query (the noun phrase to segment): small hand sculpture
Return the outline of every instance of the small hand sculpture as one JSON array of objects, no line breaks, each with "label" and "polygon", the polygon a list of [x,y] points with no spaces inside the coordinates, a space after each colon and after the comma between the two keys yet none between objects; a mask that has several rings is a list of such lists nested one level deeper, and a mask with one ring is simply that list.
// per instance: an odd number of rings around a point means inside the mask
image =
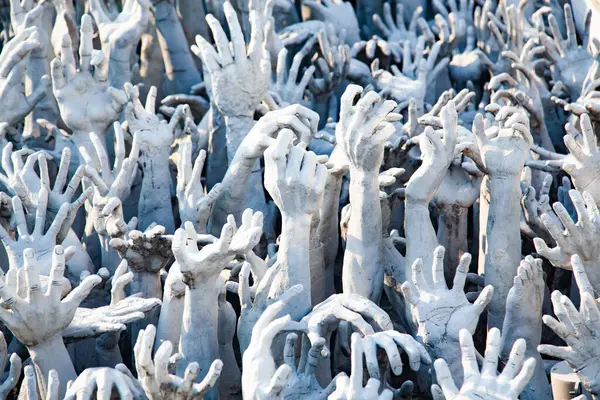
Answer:
[{"label": "small hand sculpture", "polygon": [[309,40],[298,53],[294,55],[293,61],[291,66],[288,71],[287,60],[288,50],[284,48],[280,51],[278,57],[276,81],[271,89],[280,97],[282,102],[281,106],[286,106],[292,104],[301,104],[304,100],[305,92],[308,85],[313,76],[316,68],[312,65],[303,72],[300,82],[297,82],[300,67],[303,60],[309,53],[317,39],[315,35],[313,39]]},{"label": "small hand sculpture", "polygon": [[566,269],[571,269],[571,256],[578,254],[591,272],[600,258],[595,239],[600,233],[600,216],[594,199],[586,192],[581,195],[579,191],[570,190],[569,195],[577,211],[577,222],[573,221],[562,203],[557,202],[553,204],[554,214],[549,210],[541,216],[542,222],[558,246],[550,249],[541,238],[534,238],[534,244],[538,253],[549,260],[554,266]]},{"label": "small hand sculpture", "polygon": [[163,267],[165,267],[171,256],[170,248],[171,246],[171,241],[169,237],[165,236],[165,228],[159,225],[151,226],[143,232],[136,230],[132,230],[127,233],[125,238],[112,238],[108,244],[116,250],[134,272],[146,272],[158,274]]},{"label": "small hand sculpture", "polygon": [[94,392],[96,392],[96,399],[104,399],[111,396],[114,387],[117,391],[121,399],[143,399],[143,395],[134,379],[126,374],[116,369],[105,367],[98,367],[96,368],[89,368],[85,370],[72,382],[68,388],[64,398],[66,400],[73,400],[77,399],[90,400],[94,398]]},{"label": "small hand sculpture", "polygon": [[262,314],[254,326],[250,343],[243,356],[242,390],[245,399],[266,400],[272,400],[281,398],[292,371],[287,363],[277,367],[271,353],[271,345],[276,335],[284,329],[299,329],[301,325],[291,321],[289,314],[279,318],[275,318],[291,300],[303,290],[301,285],[297,285],[290,288],[280,296],[278,300],[269,306]]},{"label": "small hand sculpture", "polygon": [[148,23],[151,2],[147,0],[129,0],[123,3],[123,9],[114,21],[111,17],[105,10],[104,4],[100,1],[95,0],[90,2],[90,11],[97,25],[100,38],[105,56],[109,59],[110,66],[109,71],[110,77],[109,81],[115,87],[122,87],[124,83],[130,81],[131,77],[131,58],[145,30]]},{"label": "small hand sculpture", "polygon": [[[36,400],[42,398],[42,396],[38,396],[37,380],[35,368],[33,365],[25,365],[24,372],[25,377],[21,385],[21,388],[19,392],[19,398],[25,398],[29,400]],[[45,400],[59,400],[59,389],[60,383],[58,374],[56,370],[50,370],[48,375]],[[19,373],[20,375],[20,368]]]},{"label": "small hand sculpture", "polygon": [[94,188],[94,193],[91,200],[93,210],[88,218],[92,218],[96,231],[101,235],[107,235],[107,226],[108,218],[115,209],[121,207],[121,201],[125,200],[129,194],[138,169],[137,164],[139,153],[139,143],[134,136],[132,148],[127,159],[125,155],[123,132],[119,123],[115,123],[116,155],[113,169],[111,170],[107,154],[99,137],[93,133],[89,134],[100,164],[95,163],[85,149],[82,153],[86,163],[84,175],[92,181]]},{"label": "small hand sculpture", "polygon": [[532,357],[523,362],[526,344],[523,339],[517,340],[513,346],[508,362],[502,372],[498,375],[497,370],[501,339],[500,331],[495,327],[488,331],[485,356],[481,373],[478,366],[475,348],[471,334],[467,329],[460,330],[460,342],[462,354],[462,360],[464,371],[464,381],[459,391],[455,383],[447,364],[443,359],[437,359],[434,363],[437,379],[441,388],[431,388],[434,393],[442,392],[447,400],[455,400],[482,399],[486,400],[503,399],[518,399],[521,392],[532,377],[536,362]]},{"label": "small hand sculpture", "polygon": [[[22,362],[20,357],[15,353],[10,354],[10,367],[8,376],[0,386],[0,398],[6,399],[11,391],[15,388],[19,381],[21,373]],[[5,338],[3,333],[0,333],[0,368],[3,372],[9,359],[8,354],[8,350]]]},{"label": "small hand sculpture", "polygon": [[161,305],[161,300],[154,298],[144,298],[137,294],[126,296],[125,287],[133,280],[133,273],[127,272],[128,266],[127,261],[123,260],[117,268],[111,280],[111,299],[109,305],[95,308],[77,308],[73,320],[63,333],[63,337],[69,341],[75,341],[91,337],[120,332],[126,329],[125,325],[145,318],[146,313]]},{"label": "small hand sculpture", "polygon": [[303,342],[302,349],[302,353],[299,365],[296,365],[296,354],[295,350],[298,337],[296,333],[287,334],[284,351],[284,362],[292,370],[283,394],[283,398],[300,398],[302,395],[309,396],[314,399],[326,399],[333,391],[335,387],[335,381],[331,381],[326,387],[322,387],[317,378],[316,372],[319,361],[326,354],[323,350],[326,341],[322,338],[317,340],[309,346],[309,342]]},{"label": "small hand sculpture", "polygon": [[194,383],[198,373],[198,364],[194,362],[188,365],[183,378],[169,373],[169,360],[173,351],[173,347],[170,341],[163,342],[152,358],[152,351],[155,341],[156,329],[153,325],[149,325],[144,329],[140,331],[134,349],[136,369],[140,383],[149,400],[166,400],[202,399],[206,393],[215,385],[220,376],[224,364],[218,359],[213,362],[206,377],[200,383]]},{"label": "small hand sculpture", "polygon": [[401,375],[403,368],[400,353],[397,347],[400,347],[408,356],[410,367],[412,371],[419,371],[422,363],[426,365],[431,365],[432,361],[425,348],[411,336],[407,334],[403,334],[393,330],[387,330],[366,335],[362,339],[362,345],[365,357],[367,370],[372,378],[381,379],[378,361],[378,348],[384,350],[387,356],[392,372],[397,376]]},{"label": "small hand sculpture", "polygon": [[192,223],[197,233],[207,233],[207,226],[210,216],[211,209],[214,202],[221,194],[222,188],[220,183],[214,185],[212,189],[206,194],[201,182],[201,178],[202,172],[206,158],[206,151],[202,149],[197,156],[192,169],[192,143],[189,141],[180,142],[179,156],[177,167],[177,185],[176,189],[179,213],[182,225],[188,221]]},{"label": "small hand sculpture", "polygon": [[398,62],[402,54],[402,44],[407,40],[416,45],[417,37],[417,20],[423,11],[423,7],[416,7],[410,22],[407,26],[405,19],[404,5],[398,0],[394,2],[396,7],[395,20],[392,16],[392,12],[390,3],[384,3],[383,8],[383,18],[377,14],[373,15],[373,22],[386,39],[390,46],[390,50]]},{"label": "small hand sculpture", "polygon": [[30,96],[25,96],[23,89],[24,88],[23,81],[26,68],[26,61],[32,51],[40,46],[39,31],[35,28],[30,27],[24,29],[11,40],[5,44],[0,55],[0,99],[6,104],[11,104],[11,107],[6,107],[0,111],[0,120],[9,124],[13,125],[23,120],[24,118],[46,94],[50,84],[49,77],[45,76],[38,82],[36,87]]},{"label": "small hand sculpture", "polygon": [[38,197],[38,205],[35,220],[35,225],[33,230],[30,234],[21,201],[18,196],[12,197],[12,207],[17,227],[18,239],[14,240],[2,226],[0,226],[0,239],[4,245],[9,257],[10,264],[10,268],[18,269],[24,267],[24,251],[32,247],[37,253],[37,259],[40,263],[43,275],[49,275],[50,271],[50,261],[52,252],[57,242],[57,236],[68,214],[69,204],[63,204],[49,228],[45,232],[48,195],[46,188],[41,188]]},{"label": "small hand sculpture", "polygon": [[578,255],[573,255],[571,259],[574,273],[581,298],[581,302],[579,312],[569,298],[563,295],[557,290],[552,293],[551,297],[553,308],[558,320],[549,315],[543,315],[543,322],[557,334],[568,346],[564,347],[544,344],[537,347],[539,352],[556,358],[565,360],[578,375],[585,389],[593,396],[597,396],[600,392],[600,382],[598,378],[600,366],[600,354],[598,344],[598,338],[600,314],[595,298],[595,292],[589,280],[581,260]]},{"label": "small hand sculpture", "polygon": [[346,43],[351,45],[360,40],[360,30],[355,12],[351,2],[347,2],[343,0],[325,0],[321,2],[314,0],[309,0],[302,3],[311,9],[311,18],[323,21],[334,26],[338,35],[345,31],[346,39]]},{"label": "small hand sculpture", "polygon": [[343,31],[340,35],[336,35],[334,27],[328,23],[325,30],[321,30],[318,34],[319,45],[321,56],[316,61],[316,65],[321,76],[313,76],[309,83],[309,89],[318,102],[323,99],[328,99],[334,91],[344,80],[349,72],[351,60],[350,47],[343,44]]},{"label": "small hand sculpture", "polygon": [[329,397],[330,400],[336,400],[367,399],[390,400],[393,398],[393,392],[387,388],[379,395],[380,381],[372,376],[363,388],[363,345],[359,333],[353,333],[351,339],[351,376],[349,377],[343,372],[335,378],[336,389]]}]

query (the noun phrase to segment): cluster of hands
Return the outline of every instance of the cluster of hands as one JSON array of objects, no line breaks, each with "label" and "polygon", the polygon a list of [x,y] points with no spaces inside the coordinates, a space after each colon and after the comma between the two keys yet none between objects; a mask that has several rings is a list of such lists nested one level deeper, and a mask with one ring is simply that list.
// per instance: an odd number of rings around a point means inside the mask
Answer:
[{"label": "cluster of hands", "polygon": [[249,0],[106,0],[12,0],[0,12],[0,241],[0,399],[297,399],[557,399],[550,369],[565,362],[580,382],[575,396],[600,398],[600,154],[600,39],[591,23],[600,13],[583,1],[433,0]]}]

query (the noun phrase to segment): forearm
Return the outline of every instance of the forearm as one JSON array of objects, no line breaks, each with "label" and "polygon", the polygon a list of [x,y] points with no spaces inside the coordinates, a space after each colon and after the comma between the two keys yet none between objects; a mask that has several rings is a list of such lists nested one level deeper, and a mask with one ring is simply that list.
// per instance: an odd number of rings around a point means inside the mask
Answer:
[{"label": "forearm", "polygon": [[[36,120],[42,118],[54,124],[57,123],[59,114],[55,96],[48,94],[36,104],[31,112],[25,118],[25,123],[24,132],[35,137],[40,137],[40,127]],[[45,75],[49,75],[49,66],[46,54],[36,54],[32,53],[27,68],[27,78],[25,81],[25,93],[30,96],[40,83],[41,78]]]},{"label": "forearm", "polygon": [[141,293],[143,298],[153,298],[162,299],[162,289],[160,277],[160,272],[155,272],[137,271],[133,270],[133,278],[128,287],[131,294]]},{"label": "forearm", "polygon": [[209,232],[214,235],[218,236],[222,227],[227,221],[228,214],[237,215],[241,215],[245,207],[245,199],[248,186],[248,182],[252,174],[252,170],[256,160],[255,158],[247,158],[238,153],[231,163],[222,182],[222,190],[220,195],[214,202],[211,212],[211,216],[209,224]]},{"label": "forearm", "polygon": [[[436,233],[431,222],[428,205],[418,202],[414,202],[407,198],[405,202],[405,226],[406,248],[405,271],[405,277],[412,277],[412,264],[418,258],[422,259],[424,266],[432,265],[433,257],[433,252],[438,245]],[[431,268],[423,268],[423,272],[426,277],[431,279]]]},{"label": "forearm", "polygon": [[318,229],[318,236],[324,248],[324,262],[325,268],[333,268],[338,250],[339,242],[339,200],[343,177],[329,174],[325,188],[324,196],[320,211],[320,219]]},{"label": "forearm", "polygon": [[521,192],[518,176],[506,176],[497,178],[490,177],[490,191],[491,195],[486,232],[486,238],[484,246],[485,258],[485,281],[494,285],[494,295],[488,310],[488,327],[501,327],[504,319],[506,300],[519,264],[521,252],[520,229],[520,203]]},{"label": "forearm", "polygon": [[[71,137],[75,145],[79,159],[79,165],[86,165],[86,162],[81,153],[80,148],[84,148],[95,164],[94,167],[100,168],[98,156],[90,137],[90,132],[95,132],[106,150],[106,127],[95,126],[97,127],[90,127],[89,130],[74,131]],[[107,127],[108,125],[110,122],[107,123]]]},{"label": "forearm", "polygon": [[440,245],[445,247],[445,252],[444,269],[447,283],[452,281],[459,261],[463,253],[468,252],[467,228],[468,220],[468,209],[457,205],[444,205],[439,209],[437,238]]},{"label": "forearm", "polygon": [[28,346],[29,353],[36,368],[38,385],[43,393],[38,393],[42,399],[46,397],[47,379],[50,370],[55,369],[60,379],[59,398],[63,398],[66,390],[66,386],[68,381],[77,379],[77,375],[66,348],[63,342],[61,333],[44,342],[35,346]]},{"label": "forearm", "polygon": [[171,177],[169,167],[169,157],[170,149],[167,147],[141,153],[141,159],[143,171],[142,187],[138,206],[139,226],[142,230],[146,229],[150,224],[154,222],[165,227],[165,232],[174,232],[175,228],[171,203]]},{"label": "forearm", "polygon": [[107,235],[103,235],[99,234],[98,237],[100,242],[101,248],[101,266],[108,269],[112,275],[121,261],[121,259],[117,251],[109,245],[110,240],[111,238]]},{"label": "forearm", "polygon": [[310,215],[294,216],[290,216],[283,212],[282,219],[282,229],[278,254],[278,261],[281,265],[281,277],[278,281],[280,286],[276,293],[282,293],[290,287],[298,284],[302,285],[304,289],[302,293],[294,298],[294,302],[299,305],[302,305],[300,309],[296,308],[292,314],[293,319],[298,320],[304,316],[311,308],[311,282],[309,257],[310,237],[310,223],[311,219]]},{"label": "forearm", "polygon": [[[197,362],[200,366],[196,382],[200,382],[206,375],[212,362],[219,357],[218,332],[218,285],[214,282],[197,283],[192,287],[186,287],[185,299],[179,348],[184,357],[177,367],[177,375],[182,377],[189,362]],[[209,399],[218,398],[218,388],[213,388],[205,398]]]},{"label": "forearm", "polygon": [[174,349],[178,349],[180,337],[184,306],[184,296],[177,297],[172,295],[166,285],[163,297],[161,310],[158,322],[155,347],[157,348],[164,342],[169,340],[172,344]]},{"label": "forearm", "polygon": [[226,139],[228,164],[231,164],[239,147],[243,140],[253,127],[254,121],[252,115],[236,116],[230,116],[224,115],[224,120],[226,127]]},{"label": "forearm", "polygon": [[127,48],[128,49],[110,50],[109,63],[109,82],[112,87],[122,89],[126,82],[131,82],[131,61],[128,59],[131,53],[131,49]]},{"label": "forearm", "polygon": [[201,76],[195,65],[182,27],[173,4],[168,1],[161,1],[155,5],[154,16],[158,34],[158,38],[165,66],[166,76],[168,80],[169,92],[164,94],[188,93],[192,86],[202,81]]},{"label": "forearm", "polygon": [[379,299],[383,285],[383,269],[380,262],[381,240],[381,226],[382,222],[377,173],[352,170],[349,189],[350,201],[352,208],[350,219],[348,225],[348,230],[343,263],[343,271],[342,276],[344,293],[356,293],[373,300]]},{"label": "forearm", "polygon": [[223,117],[214,104],[211,104],[208,114],[208,121],[209,143],[207,158],[207,170],[206,174],[208,191],[217,183],[223,180],[227,171],[227,167],[228,163],[227,159],[226,130],[225,122]]}]

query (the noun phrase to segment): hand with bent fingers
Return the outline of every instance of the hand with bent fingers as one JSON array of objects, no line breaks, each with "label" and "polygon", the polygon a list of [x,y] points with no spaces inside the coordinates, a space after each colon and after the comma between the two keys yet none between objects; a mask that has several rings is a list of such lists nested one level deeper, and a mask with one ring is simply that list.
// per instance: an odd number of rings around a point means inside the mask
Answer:
[{"label": "hand with bent fingers", "polygon": [[285,330],[299,330],[303,325],[292,321],[289,314],[280,318],[276,318],[290,301],[303,290],[301,284],[291,287],[278,298],[275,302],[265,309],[253,328],[250,344],[243,355],[242,391],[245,399],[258,400],[265,400],[282,398],[286,386],[292,371],[287,363],[277,367],[271,353],[271,346],[276,335]]},{"label": "hand with bent fingers", "polygon": [[182,226],[187,221],[193,223],[196,233],[207,233],[207,227],[210,216],[212,205],[221,193],[222,187],[220,183],[216,184],[206,195],[201,181],[201,177],[206,158],[206,152],[203,148],[197,156],[192,169],[192,143],[189,141],[184,141],[179,143],[179,157],[177,165],[177,183],[176,192],[178,203],[178,210]]},{"label": "hand with bent fingers", "polygon": [[595,398],[600,392],[600,382],[598,378],[600,371],[600,353],[599,349],[600,315],[595,293],[578,256],[574,255],[572,259],[574,274],[581,298],[580,307],[578,311],[569,298],[563,295],[557,290],[553,292],[551,298],[554,312],[558,319],[548,315],[543,315],[543,322],[551,329],[565,342],[567,346],[558,346],[546,344],[538,346],[539,353],[565,360],[578,376],[586,390]]},{"label": "hand with bent fingers", "polygon": [[329,98],[332,94],[346,78],[349,72],[351,60],[350,46],[343,44],[343,32],[337,36],[334,28],[331,24],[327,24],[325,29],[321,30],[318,34],[319,48],[321,55],[315,63],[320,74],[314,75],[309,82],[308,86],[310,91],[319,102]]},{"label": "hand with bent fingers", "polygon": [[11,104],[11,107],[4,107],[0,112],[0,121],[13,125],[21,121],[36,105],[46,95],[50,82],[49,77],[45,75],[36,84],[37,86],[29,96],[25,96],[23,84],[26,70],[26,62],[33,50],[40,47],[40,41],[39,32],[37,28],[30,27],[25,29],[4,45],[0,54],[0,100],[7,104]]},{"label": "hand with bent fingers", "polygon": [[71,384],[68,388],[64,398],[66,400],[73,400],[77,399],[90,400],[94,398],[94,392],[97,392],[96,399],[100,399],[110,397],[114,387],[122,399],[143,399],[143,395],[134,379],[126,374],[116,369],[107,367],[98,367],[94,368],[89,368],[83,371]]},{"label": "hand with bent fingers", "polygon": [[533,375],[536,362],[534,358],[529,358],[523,363],[525,347],[525,341],[521,339],[517,340],[513,346],[508,362],[503,371],[498,375],[497,370],[501,339],[500,331],[496,328],[492,328],[488,333],[483,366],[480,373],[471,332],[466,329],[460,330],[460,342],[464,372],[464,381],[459,391],[446,362],[440,358],[434,362],[435,369],[439,386],[435,385],[432,389],[435,398],[441,394],[448,400],[484,400],[517,399]]},{"label": "hand with bent fingers", "polygon": [[291,66],[288,71],[287,62],[288,50],[284,48],[279,52],[277,60],[277,69],[276,80],[272,86],[271,90],[277,94],[281,100],[281,106],[286,106],[292,104],[301,104],[305,102],[305,93],[308,85],[313,76],[316,68],[312,65],[303,72],[300,82],[297,81],[302,60],[311,53],[309,53],[317,39],[315,35],[312,39],[310,39],[298,53],[294,55],[293,61]]},{"label": "hand with bent fingers", "polygon": [[173,351],[173,347],[170,341],[164,341],[152,358],[152,351],[155,341],[156,329],[153,325],[149,325],[144,329],[140,331],[134,348],[136,369],[140,383],[149,400],[168,400],[202,399],[206,393],[215,385],[220,376],[224,364],[218,359],[213,362],[206,377],[200,383],[194,383],[198,372],[198,364],[194,362],[188,365],[183,378],[169,373],[169,360]]},{"label": "hand with bent fingers", "polygon": [[335,378],[336,390],[328,398],[334,400],[368,399],[389,400],[393,399],[393,393],[390,389],[385,389],[379,394],[380,381],[372,376],[363,388],[363,346],[360,335],[355,332],[351,338],[351,376],[349,377],[343,372]]},{"label": "hand with bent fingers", "polygon": [[[9,394],[18,384],[21,373],[22,362],[20,357],[15,352],[10,355],[10,364],[9,373],[5,380],[0,385],[0,398],[6,399]],[[3,333],[0,333],[0,368],[3,372],[9,359],[7,344]]]},{"label": "hand with bent fingers", "polygon": [[571,257],[576,254],[580,257],[596,289],[600,290],[600,277],[597,271],[597,264],[600,259],[600,252],[595,244],[600,231],[600,216],[595,201],[589,193],[585,192],[581,195],[579,191],[570,190],[569,195],[577,211],[577,222],[573,221],[562,203],[557,202],[553,204],[554,213],[550,210],[541,216],[543,224],[556,243],[555,247],[549,248],[541,238],[535,238],[534,243],[537,252],[551,262],[554,266],[568,270],[572,269]]},{"label": "hand with bent fingers", "polygon": [[109,62],[109,81],[112,86],[120,88],[127,82],[131,81],[131,62],[132,52],[136,51],[138,43],[147,26],[151,4],[150,0],[128,0],[124,2],[123,9],[114,21],[106,10],[102,1],[92,0],[89,5],[91,13],[97,25],[103,51]]},{"label": "hand with bent fingers", "polygon": [[[91,154],[93,149],[89,136],[89,132],[94,132],[103,139],[110,124],[117,120],[127,100],[125,92],[108,85],[108,61],[102,52],[93,49],[93,30],[91,16],[83,15],[81,23],[81,40],[79,66],[78,70],[72,50],[69,36],[65,35],[62,42],[61,59],[54,59],[51,64],[51,71],[54,94],[58,103],[61,116],[65,123],[73,132],[73,139],[78,146],[82,146]],[[92,74],[90,66],[94,67]]]}]

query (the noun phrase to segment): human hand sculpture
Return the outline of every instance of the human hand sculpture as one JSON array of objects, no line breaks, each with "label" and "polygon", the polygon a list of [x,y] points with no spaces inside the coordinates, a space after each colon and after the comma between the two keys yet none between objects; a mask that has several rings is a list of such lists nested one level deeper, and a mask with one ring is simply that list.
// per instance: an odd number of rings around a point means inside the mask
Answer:
[{"label": "human hand sculpture", "polygon": [[10,359],[6,341],[3,333],[0,333],[0,368],[4,371],[7,361],[10,361],[9,373],[5,380],[0,385],[0,398],[6,399],[9,394],[17,385],[21,374],[22,362],[20,357],[15,353],[10,354]]},{"label": "human hand sculpture", "polygon": [[140,331],[134,349],[136,370],[140,384],[149,400],[178,399],[202,399],[205,393],[215,385],[220,376],[224,364],[219,360],[215,360],[212,364],[206,377],[200,383],[194,383],[198,372],[198,364],[194,362],[188,365],[183,378],[169,373],[169,367],[170,359],[173,349],[171,342],[167,341],[163,342],[152,358],[152,351],[155,341],[156,329],[153,325],[149,325],[144,329]]},{"label": "human hand sculpture", "polygon": [[399,1],[395,1],[395,20],[393,17],[390,3],[383,3],[383,17],[377,14],[373,15],[372,19],[374,24],[381,32],[389,44],[391,53],[394,55],[395,61],[399,61],[402,56],[402,44],[408,41],[414,45],[417,41],[417,21],[423,11],[423,7],[417,7],[414,11],[409,24],[406,24],[404,18],[405,14],[404,9],[404,5]]},{"label": "human hand sculpture", "polygon": [[316,68],[312,65],[302,72],[300,82],[297,81],[301,64],[303,60],[309,53],[317,39],[317,35],[312,38],[308,41],[298,53],[294,55],[292,63],[288,71],[287,62],[288,50],[284,48],[279,52],[278,56],[276,80],[272,86],[272,91],[276,93],[281,100],[283,107],[291,104],[302,104],[304,100],[306,90],[308,85],[312,78]]},{"label": "human hand sculpture", "polygon": [[[210,13],[206,17],[207,22],[215,38],[217,50],[200,36],[196,36],[196,45],[192,47],[192,51],[201,58],[210,75],[211,86],[215,105],[226,117],[243,116],[251,116],[261,102],[269,87],[270,79],[270,56],[265,47],[265,27],[260,25],[256,11],[252,11],[250,16],[252,29],[251,39],[247,50],[238,18],[233,7],[227,0],[224,4],[224,10],[232,37],[232,48],[229,47],[229,42],[221,25]],[[240,98],[239,93],[249,94]]]},{"label": "human hand sculpture", "polygon": [[142,399],[143,395],[138,384],[133,377],[126,374],[114,368],[104,367],[98,367],[96,368],[89,368],[85,370],[70,384],[65,395],[64,400],[70,400],[81,399],[90,400],[94,398],[94,392],[96,392],[96,399],[110,397],[115,388],[121,399]]},{"label": "human hand sculpture", "polygon": [[249,346],[243,354],[242,383],[243,397],[250,399],[263,400],[281,398],[286,385],[292,371],[290,365],[286,364],[277,367],[271,353],[271,345],[276,335],[284,329],[297,329],[303,325],[291,321],[289,314],[280,318],[276,317],[290,301],[304,289],[299,284],[290,288],[280,296],[278,300],[266,308],[254,326]]},{"label": "human hand sculpture", "polygon": [[315,19],[320,20],[333,25],[338,35],[345,31],[346,41],[350,45],[360,40],[360,30],[355,12],[351,3],[343,0],[327,0],[320,2],[313,0],[309,0],[302,3],[311,9],[311,16]]},{"label": "human hand sculpture", "polygon": [[[432,268],[432,283],[426,280],[422,270],[422,261],[418,258],[412,265],[413,280],[412,285],[408,282],[403,283],[401,289],[406,299],[411,305],[412,317],[417,325],[417,334],[433,355],[441,356],[453,366],[453,373],[457,373],[457,356],[454,352],[458,346],[459,332],[463,328],[472,334],[475,330],[479,317],[491,300],[495,289],[490,285],[486,286],[473,304],[469,303],[463,291],[464,286],[471,258],[470,253],[465,253],[461,258],[455,274],[452,289],[448,289],[444,276],[444,248],[440,246],[435,250]],[[451,313],[446,311],[452,309]]]},{"label": "human hand sculpture", "polygon": [[573,221],[562,203],[557,202],[553,204],[554,214],[550,210],[542,215],[542,222],[556,243],[556,247],[550,249],[541,238],[535,238],[534,243],[536,250],[541,256],[547,258],[554,266],[570,270],[572,266],[571,257],[577,254],[586,267],[588,273],[596,288],[600,288],[595,266],[600,256],[594,244],[594,239],[600,231],[598,210],[595,202],[589,193],[584,192],[582,197],[580,191],[570,190],[569,195],[577,211],[577,222]]},{"label": "human hand sculpture", "polygon": [[197,233],[206,233],[212,205],[221,193],[222,187],[220,183],[214,185],[212,189],[206,194],[204,188],[201,183],[201,177],[206,158],[206,152],[203,148],[197,156],[192,169],[192,144],[189,140],[180,143],[179,157],[177,165],[177,185],[176,189],[178,204],[179,214],[182,224],[188,221],[192,223]]},{"label": "human hand sculpture", "polygon": [[464,370],[464,382],[459,390],[445,360],[437,359],[434,363],[438,383],[441,388],[432,388],[434,398],[438,398],[435,393],[443,392],[442,396],[449,400],[483,399],[487,400],[500,399],[518,399],[521,392],[532,377],[536,362],[532,357],[524,361],[525,341],[521,339],[514,343],[507,365],[499,375],[497,371],[501,339],[500,331],[496,328],[492,328],[488,333],[485,355],[481,372],[477,362],[476,352],[471,333],[466,329],[460,330],[460,341],[462,356],[462,362]]},{"label": "human hand sculpture", "polygon": [[112,86],[120,88],[127,82],[131,81],[131,59],[147,26],[151,4],[150,0],[129,0],[124,3],[122,10],[114,21],[110,14],[106,12],[104,4],[100,1],[90,1],[90,11],[97,25],[103,51],[109,62],[109,81]]},{"label": "human hand sculpture", "polygon": [[[34,249],[37,253],[37,260],[42,261],[40,264],[44,275],[49,275],[51,263],[50,264],[51,257],[54,247],[57,243],[57,236],[64,222],[67,217],[69,205],[63,204],[49,228],[45,230],[46,222],[46,214],[48,198],[48,192],[45,188],[41,188],[39,194],[34,227],[30,234],[21,200],[16,196],[12,198],[12,206],[18,234],[17,240],[14,240],[2,226],[0,226],[0,239],[4,245],[9,258],[10,268],[15,269],[23,268],[24,264],[24,251],[28,249]],[[66,249],[72,255],[74,249]]]},{"label": "human hand sculpture", "polygon": [[358,398],[385,400],[389,400],[393,398],[393,393],[390,389],[385,389],[379,394],[380,381],[372,376],[364,387],[363,385],[363,345],[359,333],[353,333],[351,339],[351,376],[349,377],[343,372],[335,378],[336,389],[329,397],[329,399],[342,400],[348,400]]},{"label": "human hand sculpture", "polygon": [[25,74],[26,61],[33,50],[40,47],[39,29],[30,27],[24,29],[4,46],[0,55],[0,99],[13,105],[11,107],[7,107],[0,112],[0,120],[9,124],[13,125],[22,120],[46,94],[50,83],[49,77],[45,76],[38,82],[36,82],[36,87],[30,95],[26,96],[23,90],[23,82]]},{"label": "human hand sculpture", "polygon": [[84,146],[91,154],[93,149],[89,136],[90,132],[94,132],[104,139],[108,126],[116,120],[127,101],[127,96],[122,90],[109,86],[108,80],[108,61],[102,52],[93,49],[93,31],[91,15],[83,15],[81,23],[81,45],[79,51],[79,71],[72,50],[70,37],[66,35],[62,39],[61,59],[55,58],[51,64],[51,71],[53,91],[58,103],[61,116],[65,123],[73,132],[73,139],[78,146]]}]

